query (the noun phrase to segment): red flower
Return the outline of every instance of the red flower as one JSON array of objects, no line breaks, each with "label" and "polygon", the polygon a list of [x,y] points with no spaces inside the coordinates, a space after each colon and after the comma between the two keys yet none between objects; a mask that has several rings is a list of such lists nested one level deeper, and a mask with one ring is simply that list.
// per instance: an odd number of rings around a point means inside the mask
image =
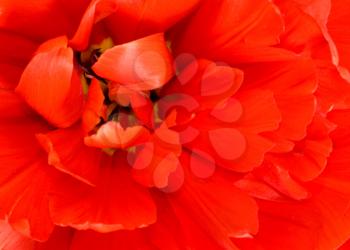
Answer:
[{"label": "red flower", "polygon": [[346,1],[315,0],[311,1],[228,0],[154,1],[83,0],[71,2],[61,0],[5,1],[0,2],[0,217],[0,249],[7,249],[232,249],[337,249],[350,238],[348,155],[350,102],[348,50],[346,25],[349,12]]}]

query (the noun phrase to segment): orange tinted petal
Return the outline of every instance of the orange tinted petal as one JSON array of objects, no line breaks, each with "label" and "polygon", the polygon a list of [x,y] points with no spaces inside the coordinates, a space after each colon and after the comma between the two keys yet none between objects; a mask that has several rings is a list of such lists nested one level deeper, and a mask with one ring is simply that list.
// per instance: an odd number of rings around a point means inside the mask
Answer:
[{"label": "orange tinted petal", "polygon": [[33,109],[34,109],[51,123],[59,127],[66,127],[72,125],[80,116],[82,110],[83,98],[81,91],[81,84],[79,78],[73,68],[73,50],[67,47],[67,40],[63,36],[49,41],[41,46],[33,58],[24,71],[19,84],[15,91],[20,94]]},{"label": "orange tinted petal", "polygon": [[120,148],[125,149],[132,146],[142,143],[147,140],[149,136],[149,132],[145,127],[141,126],[137,126],[127,127],[125,130],[120,123],[113,121],[109,121],[103,125],[98,129],[97,133],[87,137],[85,137],[84,141],[87,146],[91,146],[101,148]]},{"label": "orange tinted petal", "polygon": [[0,249],[5,250],[10,250],[14,249],[19,250],[29,250],[33,249],[34,242],[32,240],[25,237],[13,230],[9,224],[5,221],[0,221]]},{"label": "orange tinted petal", "polygon": [[105,98],[99,82],[98,80],[94,79],[93,79],[89,87],[87,99],[82,116],[82,125],[84,129],[85,132],[90,132],[101,120],[101,118],[105,116],[104,113],[104,100]]},{"label": "orange tinted petal", "polygon": [[116,1],[110,0],[93,0],[88,7],[83,16],[79,26],[73,38],[69,41],[69,45],[73,47],[76,50],[82,51],[87,48],[90,40],[90,35],[93,29],[93,25],[109,15],[115,11],[117,7],[116,5]]},{"label": "orange tinted petal", "polygon": [[163,86],[173,75],[171,55],[166,45],[163,34],[159,33],[124,44],[116,46],[105,51],[98,60],[93,67],[93,70],[100,76],[126,86],[129,88],[136,90],[152,90]]}]

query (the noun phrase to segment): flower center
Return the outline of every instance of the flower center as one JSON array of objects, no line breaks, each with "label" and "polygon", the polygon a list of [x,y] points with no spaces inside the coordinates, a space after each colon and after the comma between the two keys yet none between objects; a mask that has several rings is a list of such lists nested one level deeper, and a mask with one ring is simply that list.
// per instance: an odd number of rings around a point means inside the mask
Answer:
[{"label": "flower center", "polygon": [[86,51],[75,53],[76,60],[81,69],[81,80],[88,104],[92,103],[91,107],[96,117],[95,122],[92,126],[88,126],[89,128],[85,143],[90,146],[102,148],[106,152],[110,153],[119,148],[124,149],[129,149],[143,140],[159,127],[163,120],[159,118],[158,102],[160,99],[159,93],[160,89],[141,90],[130,87],[127,82],[116,82],[99,76],[93,69],[95,64],[107,49],[114,47],[110,39],[106,39],[101,44],[92,46]]}]

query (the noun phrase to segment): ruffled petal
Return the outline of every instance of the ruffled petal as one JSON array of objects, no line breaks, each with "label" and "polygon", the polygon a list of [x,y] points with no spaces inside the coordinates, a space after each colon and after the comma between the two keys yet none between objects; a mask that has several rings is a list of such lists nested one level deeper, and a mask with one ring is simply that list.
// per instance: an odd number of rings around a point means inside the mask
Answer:
[{"label": "ruffled petal", "polygon": [[[270,134],[270,138],[274,140],[277,144],[274,151],[283,151],[287,149],[283,144],[304,138],[306,135],[308,126],[312,121],[316,108],[316,100],[314,94],[317,88],[317,79],[315,67],[312,61],[308,59],[298,59],[292,61],[283,63],[279,62],[263,64],[256,64],[249,66],[244,70],[245,76],[245,84],[242,86],[249,89],[254,88],[268,89],[273,92],[276,103],[281,115],[281,122],[279,128],[274,132]],[[276,137],[280,139],[275,140]]]},{"label": "ruffled petal", "polygon": [[[265,153],[269,151],[275,146],[270,140],[259,134],[265,132],[277,130],[281,117],[274,98],[270,91],[251,90],[239,93],[234,97],[233,101],[226,103],[226,108],[233,107],[229,110],[237,111],[229,116],[232,120],[227,120],[227,117],[223,117],[212,111],[200,113],[188,123],[192,130],[197,132],[197,135],[193,132],[188,135],[184,134],[185,138],[184,146],[189,150],[194,151],[198,150],[214,157],[216,164],[221,167],[241,172],[247,172],[260,165],[264,158]],[[238,104],[241,108],[237,109]],[[228,148],[227,145],[233,145]]]},{"label": "ruffled petal", "polygon": [[321,174],[326,167],[328,157],[329,157],[332,150],[332,141],[329,135],[331,131],[335,128],[335,125],[319,115],[316,115],[308,128],[308,133],[305,139],[297,143],[291,153],[279,155],[274,155],[272,161],[288,170],[291,175],[297,179],[304,182],[312,180]]},{"label": "ruffled petal", "polygon": [[[224,65],[216,64],[211,61],[201,59],[197,60],[189,55],[184,54],[182,60],[180,56],[175,62],[177,70],[180,70],[181,72],[176,80],[165,86],[161,93],[163,97],[159,103],[160,109],[167,109],[169,112],[172,107],[183,106],[191,112],[199,110],[204,110],[209,108],[213,108],[218,105],[226,99],[234,95],[240,89],[243,79],[243,74],[240,70]],[[194,102],[198,104],[192,105],[188,102]],[[194,101],[188,100],[189,101],[182,100],[190,98]]]},{"label": "ruffled petal", "polygon": [[178,157],[181,152],[181,148],[179,135],[174,131],[170,129],[164,124],[156,130],[148,142],[137,147],[135,153],[129,153],[130,162],[133,168],[133,177],[140,183],[146,186],[152,187],[154,186],[158,188],[164,188],[168,187],[170,175],[178,169],[182,167],[179,162]]}]

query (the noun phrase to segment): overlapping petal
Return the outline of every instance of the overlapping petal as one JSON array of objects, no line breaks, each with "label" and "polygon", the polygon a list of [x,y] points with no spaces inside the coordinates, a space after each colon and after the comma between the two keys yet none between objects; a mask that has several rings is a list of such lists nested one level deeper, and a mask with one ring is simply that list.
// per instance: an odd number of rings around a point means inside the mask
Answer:
[{"label": "overlapping petal", "polygon": [[59,37],[42,44],[22,74],[19,84],[15,91],[22,96],[29,105],[52,124],[59,127],[67,127],[71,125],[79,119],[82,111],[83,101],[82,89],[79,77],[74,67],[73,56],[73,50],[67,47],[67,39],[64,37]]},{"label": "overlapping petal", "polygon": [[166,45],[163,34],[159,33],[124,44],[115,46],[104,53],[93,67],[93,70],[100,76],[126,86],[131,89],[140,91],[156,89],[162,87],[171,78],[173,73],[172,66],[172,61],[170,53]]},{"label": "overlapping petal", "polygon": [[132,180],[130,174],[127,170],[127,164],[120,154],[120,157],[110,158],[104,156],[104,162],[100,163],[102,167],[97,180],[96,187],[91,187],[72,178],[63,178],[57,182],[50,200],[50,209],[52,218],[55,223],[62,226],[70,226],[80,230],[91,229],[101,232],[109,232],[122,229],[132,230],[133,229],[144,227],[155,222],[156,218],[156,208],[148,191],[140,186]]},{"label": "overlapping petal", "polygon": [[350,235],[349,187],[350,100],[347,26],[349,13],[348,1],[314,0],[246,0],[196,0],[171,2],[162,0],[83,0],[73,1],[59,0],[11,1],[3,0],[0,6],[0,248],[25,250],[136,249],[291,249],[315,249],[324,250],[345,248]]}]

